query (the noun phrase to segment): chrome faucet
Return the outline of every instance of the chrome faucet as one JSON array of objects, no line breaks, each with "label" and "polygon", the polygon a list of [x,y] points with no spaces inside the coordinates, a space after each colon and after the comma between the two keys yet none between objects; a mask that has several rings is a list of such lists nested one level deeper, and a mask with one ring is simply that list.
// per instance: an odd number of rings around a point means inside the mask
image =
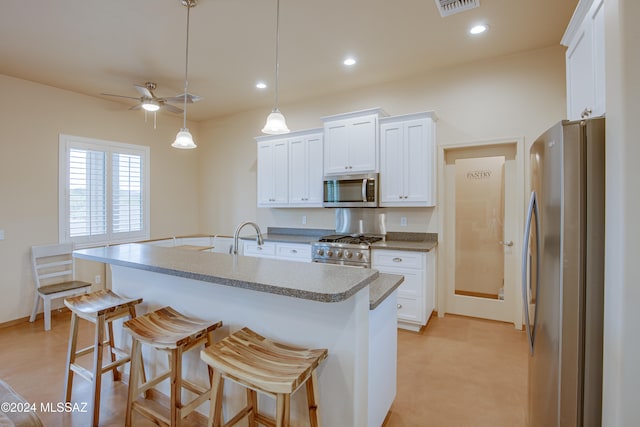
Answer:
[{"label": "chrome faucet", "polygon": [[234,235],[234,242],[233,249],[232,253],[238,255],[238,246],[239,234],[242,228],[247,225],[250,225],[254,227],[257,233],[257,238],[256,240],[258,245],[263,245],[264,241],[263,242],[263,237],[261,231],[259,227],[256,223],[249,221],[245,221],[238,225],[235,230]]}]

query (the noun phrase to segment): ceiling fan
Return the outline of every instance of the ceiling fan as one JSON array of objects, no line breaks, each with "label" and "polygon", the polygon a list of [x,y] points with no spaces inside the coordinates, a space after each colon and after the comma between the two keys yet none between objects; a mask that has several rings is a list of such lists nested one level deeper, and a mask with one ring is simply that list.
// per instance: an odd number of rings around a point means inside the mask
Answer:
[{"label": "ceiling fan", "polygon": [[[153,112],[163,109],[169,112],[181,114],[184,110],[182,109],[170,104],[171,103],[185,103],[185,96],[184,94],[172,97],[157,97],[153,92],[157,87],[156,83],[152,82],[145,82],[144,85],[133,84],[140,95],[140,97],[136,97],[113,94],[101,93],[101,95],[115,97],[125,98],[138,100],[139,103],[128,109],[131,110],[137,110],[142,109]],[[200,101],[203,97],[187,93],[186,98],[186,103],[192,103]]]}]

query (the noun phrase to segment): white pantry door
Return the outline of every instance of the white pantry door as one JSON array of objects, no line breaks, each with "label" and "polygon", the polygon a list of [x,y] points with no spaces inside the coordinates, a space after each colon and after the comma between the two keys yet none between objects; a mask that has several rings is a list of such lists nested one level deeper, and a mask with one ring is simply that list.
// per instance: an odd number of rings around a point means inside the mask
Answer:
[{"label": "white pantry door", "polygon": [[519,165],[518,149],[521,144],[514,140],[444,148],[444,237],[444,251],[445,312],[462,315],[514,323],[516,328],[521,328],[522,314],[519,281],[523,185],[523,166]]}]

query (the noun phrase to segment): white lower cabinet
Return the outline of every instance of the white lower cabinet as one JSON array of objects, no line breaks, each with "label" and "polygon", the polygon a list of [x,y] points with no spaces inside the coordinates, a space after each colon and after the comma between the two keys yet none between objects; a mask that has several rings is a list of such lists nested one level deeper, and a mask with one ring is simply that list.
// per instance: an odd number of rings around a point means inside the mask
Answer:
[{"label": "white lower cabinet", "polygon": [[261,246],[254,240],[249,241],[244,241],[243,246],[243,255],[246,256],[273,258],[275,257],[276,250],[276,246],[274,242],[264,242]]},{"label": "white lower cabinet", "polygon": [[255,240],[245,241],[243,245],[243,255],[248,256],[270,258],[306,262],[311,262],[311,244],[293,243],[267,242],[259,246]]},{"label": "white lower cabinet", "polygon": [[415,331],[426,325],[435,307],[435,289],[434,252],[401,251],[391,250],[373,250],[372,268],[384,273],[403,275],[405,280],[398,289],[397,305],[398,327]]}]

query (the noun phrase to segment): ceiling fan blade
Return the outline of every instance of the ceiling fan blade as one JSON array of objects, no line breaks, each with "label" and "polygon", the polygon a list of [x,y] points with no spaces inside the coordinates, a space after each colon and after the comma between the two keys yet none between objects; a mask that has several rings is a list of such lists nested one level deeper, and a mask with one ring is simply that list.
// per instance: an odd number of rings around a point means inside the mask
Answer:
[{"label": "ceiling fan blade", "polygon": [[183,111],[183,110],[170,104],[166,103],[162,102],[164,103],[161,103],[162,108],[166,110],[167,111],[174,113],[182,113]]},{"label": "ceiling fan blade", "polygon": [[117,97],[131,99],[139,100],[141,98],[135,97],[134,97],[119,95],[113,94],[101,93],[100,95],[106,96]]},{"label": "ceiling fan blade", "polygon": [[148,98],[154,98],[154,96],[153,94],[147,87],[135,84],[134,85],[134,86],[136,89],[143,97]]},{"label": "ceiling fan blade", "polygon": [[[168,98],[164,98],[164,100],[168,102],[179,103],[184,103],[184,94]],[[200,96],[187,93],[187,103],[192,103],[200,101],[204,98]]]},{"label": "ceiling fan blade", "polygon": [[137,104],[129,108],[129,110],[138,110],[142,108],[142,104]]}]

